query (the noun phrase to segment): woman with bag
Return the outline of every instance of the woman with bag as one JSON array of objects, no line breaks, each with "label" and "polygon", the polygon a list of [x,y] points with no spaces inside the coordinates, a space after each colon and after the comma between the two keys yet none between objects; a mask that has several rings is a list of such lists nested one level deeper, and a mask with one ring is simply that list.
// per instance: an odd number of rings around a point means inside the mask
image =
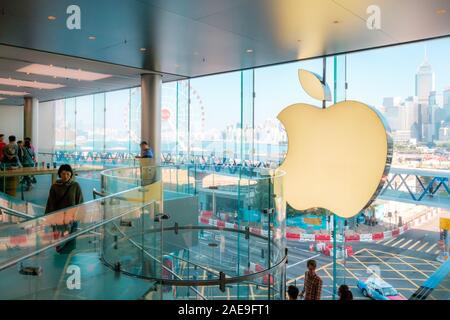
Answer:
[{"label": "woman with bag", "polygon": [[[74,175],[71,166],[66,164],[60,166],[58,173],[59,179],[51,187],[48,198],[45,213],[46,214],[81,204],[83,201],[83,197],[81,188],[77,182],[73,180]],[[72,233],[76,231],[78,227],[78,221],[75,220],[75,214],[67,214],[71,211],[67,212],[64,212],[64,219],[62,224],[53,225],[53,231],[64,236]],[[76,240],[73,239],[56,248],[59,253],[68,253],[74,249],[76,245]]]}]

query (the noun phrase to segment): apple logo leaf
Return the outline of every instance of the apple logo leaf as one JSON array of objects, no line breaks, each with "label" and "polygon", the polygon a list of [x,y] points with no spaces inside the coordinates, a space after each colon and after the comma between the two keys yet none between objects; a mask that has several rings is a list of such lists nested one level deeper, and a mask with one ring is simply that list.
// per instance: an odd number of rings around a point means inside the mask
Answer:
[{"label": "apple logo leaf", "polygon": [[300,83],[302,87],[309,96],[320,101],[331,101],[331,92],[329,86],[323,80],[321,76],[317,74],[303,69],[298,69],[298,76]]}]

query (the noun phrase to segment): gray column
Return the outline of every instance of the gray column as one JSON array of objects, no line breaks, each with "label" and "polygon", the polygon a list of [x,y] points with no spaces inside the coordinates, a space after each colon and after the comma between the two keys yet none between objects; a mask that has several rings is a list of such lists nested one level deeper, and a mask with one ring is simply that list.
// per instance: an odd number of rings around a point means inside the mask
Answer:
[{"label": "gray column", "polygon": [[162,76],[157,74],[142,74],[141,77],[141,140],[148,142],[153,151],[154,155],[153,164],[160,164],[161,162],[161,100],[162,80]]},{"label": "gray column", "polygon": [[24,130],[22,139],[29,137],[32,139],[32,144],[37,152],[38,144],[38,107],[39,103],[38,99],[30,97],[25,97],[24,100],[24,118],[23,116],[24,121],[23,130]]}]

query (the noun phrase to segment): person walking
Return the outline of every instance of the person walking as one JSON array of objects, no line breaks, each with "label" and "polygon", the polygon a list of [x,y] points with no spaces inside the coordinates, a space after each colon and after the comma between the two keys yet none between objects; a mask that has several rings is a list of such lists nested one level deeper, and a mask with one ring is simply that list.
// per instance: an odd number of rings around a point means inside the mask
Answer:
[{"label": "person walking", "polygon": [[316,273],[317,262],[311,259],[307,261],[307,269],[309,269],[305,272],[304,281],[304,287],[300,295],[301,298],[304,298],[304,300],[320,300],[321,296],[322,286],[323,282],[321,278]]},{"label": "person walking", "polygon": [[[74,174],[71,166],[67,164],[62,164],[58,170],[59,179],[52,185],[50,189],[45,211],[45,214],[47,214],[83,203],[83,196],[81,188],[77,182],[73,180]],[[76,231],[78,227],[78,222],[74,216],[70,217],[66,217],[66,212],[64,212],[64,222],[61,224],[53,225],[54,232],[63,236],[70,234]],[[70,253],[76,246],[76,240],[74,239],[66,242],[56,248],[58,253]]]}]

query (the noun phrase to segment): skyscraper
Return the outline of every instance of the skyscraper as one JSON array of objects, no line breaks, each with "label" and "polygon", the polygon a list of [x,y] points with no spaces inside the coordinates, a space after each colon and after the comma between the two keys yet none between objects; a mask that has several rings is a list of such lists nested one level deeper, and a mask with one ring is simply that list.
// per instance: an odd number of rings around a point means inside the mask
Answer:
[{"label": "skyscraper", "polygon": [[435,76],[431,66],[428,61],[427,52],[425,47],[425,54],[423,63],[419,67],[416,74],[415,81],[415,94],[418,98],[420,114],[418,126],[419,132],[419,141],[425,140],[429,143],[432,138],[431,115],[428,108],[429,100],[429,96],[432,91],[435,91]]}]

